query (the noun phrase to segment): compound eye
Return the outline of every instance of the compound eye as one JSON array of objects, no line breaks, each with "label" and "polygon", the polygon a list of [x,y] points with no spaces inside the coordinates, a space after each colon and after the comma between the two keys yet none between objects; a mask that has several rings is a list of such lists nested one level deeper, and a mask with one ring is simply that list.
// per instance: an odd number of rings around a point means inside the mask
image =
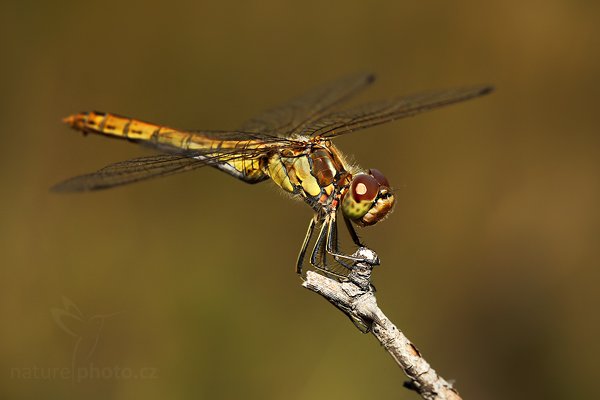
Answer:
[{"label": "compound eye", "polygon": [[365,174],[357,174],[353,180],[350,190],[353,198],[356,202],[369,201],[373,201],[376,197],[378,193],[379,189],[379,184],[376,179],[372,176]]},{"label": "compound eye", "polygon": [[379,185],[389,188],[389,183],[386,177],[379,170],[375,169],[369,169],[368,173],[375,178]]}]

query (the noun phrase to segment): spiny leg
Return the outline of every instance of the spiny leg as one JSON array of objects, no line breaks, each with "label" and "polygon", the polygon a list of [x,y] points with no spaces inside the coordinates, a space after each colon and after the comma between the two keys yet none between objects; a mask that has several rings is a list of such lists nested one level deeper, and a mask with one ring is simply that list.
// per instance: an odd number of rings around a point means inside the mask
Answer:
[{"label": "spiny leg", "polygon": [[307,249],[313,234],[316,223],[317,215],[311,218],[302,246],[297,259],[296,270],[297,274],[302,274],[302,268]]},{"label": "spiny leg", "polygon": [[[327,264],[327,254],[331,255],[339,265],[349,270],[352,270],[352,264],[360,261],[364,262],[369,260],[360,257],[352,256],[340,253],[337,232],[337,224],[336,213],[334,212],[323,217],[315,216],[311,221],[297,263],[297,270],[300,274],[302,270],[302,264],[308,245],[313,234],[317,222],[321,223],[318,235],[311,253],[310,262],[313,267],[327,274],[341,278],[346,278],[346,275],[334,272]],[[356,236],[356,244],[363,247],[354,231],[353,240]]]},{"label": "spiny leg", "polygon": [[339,245],[337,223],[337,219],[333,216],[329,225],[328,232],[328,241],[326,246],[328,253],[334,255],[336,262],[348,269],[351,270],[351,265],[348,264],[341,260],[337,257],[335,257],[335,254],[339,254]]},{"label": "spiny leg", "polygon": [[327,226],[326,221],[322,221],[322,224],[314,246],[311,254],[310,263],[315,267],[319,269],[323,269],[319,265],[319,261],[323,261],[317,259],[322,252],[323,244],[326,239],[326,228]]},{"label": "spiny leg", "polygon": [[351,221],[345,216],[344,215],[344,220],[348,231],[353,241],[359,248],[361,247],[365,247],[365,245],[361,242]]},{"label": "spiny leg", "polygon": [[336,261],[346,268],[351,269],[351,267],[345,263],[340,260],[341,259],[348,260],[354,262],[361,261],[365,261],[361,258],[360,258],[343,254],[338,251],[336,216],[334,212],[328,216],[328,229],[326,247],[326,251],[335,258]]},{"label": "spiny leg", "polygon": [[327,244],[329,228],[331,221],[327,216],[323,222],[316,241],[311,254],[310,262],[312,266],[321,271],[327,274],[340,278],[345,278],[345,275],[339,274],[334,272],[329,269],[326,262],[327,248]]}]

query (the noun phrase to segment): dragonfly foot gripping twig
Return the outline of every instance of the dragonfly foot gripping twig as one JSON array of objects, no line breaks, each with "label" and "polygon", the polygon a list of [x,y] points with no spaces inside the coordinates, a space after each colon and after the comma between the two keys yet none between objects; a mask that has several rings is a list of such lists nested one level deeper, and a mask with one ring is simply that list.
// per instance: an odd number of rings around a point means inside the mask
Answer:
[{"label": "dragonfly foot gripping twig", "polygon": [[[377,304],[374,289],[370,282],[372,267],[378,263],[370,262],[357,262],[347,280],[341,282],[324,276],[312,271],[308,271],[303,286],[321,295],[347,315],[363,333],[371,332],[377,339],[410,379],[404,386],[417,392],[426,400],[460,400],[461,398],[451,384],[436,373],[406,336],[386,317]],[[377,260],[377,255],[371,250],[363,247],[356,251],[353,256],[362,258],[366,260]]]}]

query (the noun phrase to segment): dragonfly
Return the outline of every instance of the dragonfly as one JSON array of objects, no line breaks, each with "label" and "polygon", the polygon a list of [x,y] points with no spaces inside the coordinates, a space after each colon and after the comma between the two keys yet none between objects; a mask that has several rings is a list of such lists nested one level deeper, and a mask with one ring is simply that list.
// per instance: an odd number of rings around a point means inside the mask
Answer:
[{"label": "dragonfly", "polygon": [[340,252],[337,223],[340,214],[354,244],[360,248],[365,246],[354,228],[374,225],[388,216],[395,203],[394,193],[386,177],[378,169],[365,169],[347,162],[342,152],[331,141],[339,136],[489,94],[494,89],[489,84],[426,92],[375,102],[340,110],[340,105],[372,84],[376,77],[370,73],[358,73],[326,84],[249,119],[237,130],[211,131],[189,131],[176,129],[114,114],[101,112],[83,112],[66,117],[63,121],[72,128],[85,134],[98,134],[145,145],[157,150],[159,154],[136,158],[111,164],[94,172],[74,177],[57,184],[51,189],[58,192],[78,192],[105,189],[209,166],[220,170],[244,182],[251,184],[271,180],[284,191],[308,204],[314,212],[310,222],[296,262],[296,272],[302,275],[310,243],[314,241],[309,259],[310,265],[327,274],[340,277],[346,276],[356,262],[379,263],[378,259],[367,260]]}]

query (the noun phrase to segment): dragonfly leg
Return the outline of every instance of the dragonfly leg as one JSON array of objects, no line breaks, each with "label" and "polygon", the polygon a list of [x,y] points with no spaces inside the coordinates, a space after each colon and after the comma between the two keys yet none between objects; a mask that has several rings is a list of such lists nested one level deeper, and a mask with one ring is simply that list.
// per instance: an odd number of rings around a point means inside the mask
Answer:
[{"label": "dragonfly leg", "polygon": [[[337,232],[337,221],[335,211],[321,219],[316,216],[310,222],[308,231],[297,261],[297,272],[301,273],[302,269],[302,265],[308,245],[313,234],[319,218],[321,223],[318,235],[311,253],[310,264],[315,268],[327,274],[341,278],[345,278],[347,276],[333,271],[331,266],[327,265],[327,254],[331,255],[339,265],[351,271],[353,263],[360,261],[366,262],[363,258],[343,254],[339,252],[339,248]],[[362,247],[356,234],[357,243]]]},{"label": "dragonfly leg", "polygon": [[322,224],[316,241],[311,254],[310,262],[313,267],[329,275],[341,278],[345,278],[345,275],[339,274],[331,270],[327,265],[326,260],[327,248],[327,244],[329,228],[330,222],[328,217]]},{"label": "dragonfly leg", "polygon": [[296,272],[301,275],[302,271],[302,267],[308,246],[312,237],[316,223],[316,215],[311,218],[306,234],[305,238],[298,256],[296,266]]},{"label": "dragonfly leg", "polygon": [[328,216],[327,225],[328,227],[326,245],[326,252],[333,256],[336,261],[341,265],[351,270],[351,265],[341,260],[346,260],[353,263],[359,261],[365,261],[361,258],[347,255],[340,253],[338,249],[337,230],[337,225],[336,216],[334,212]]},{"label": "dragonfly leg", "polygon": [[361,241],[354,227],[349,219],[345,216],[344,215],[344,220],[348,231],[354,243],[359,247],[365,247],[365,246]]},{"label": "dragonfly leg", "polygon": [[337,225],[337,221],[334,214],[329,222],[326,249],[329,254],[333,255],[336,261],[337,262],[344,267],[350,270],[351,269],[351,265],[343,261],[338,257],[335,256],[338,254],[342,255],[339,251],[339,246]]},{"label": "dragonfly leg", "polygon": [[[320,269],[319,261],[322,261],[322,255],[323,245],[326,239],[327,229],[326,230],[327,224],[323,222],[320,229],[318,236],[312,251],[310,261],[311,265]],[[319,256],[321,256],[321,260],[318,260]]]}]

